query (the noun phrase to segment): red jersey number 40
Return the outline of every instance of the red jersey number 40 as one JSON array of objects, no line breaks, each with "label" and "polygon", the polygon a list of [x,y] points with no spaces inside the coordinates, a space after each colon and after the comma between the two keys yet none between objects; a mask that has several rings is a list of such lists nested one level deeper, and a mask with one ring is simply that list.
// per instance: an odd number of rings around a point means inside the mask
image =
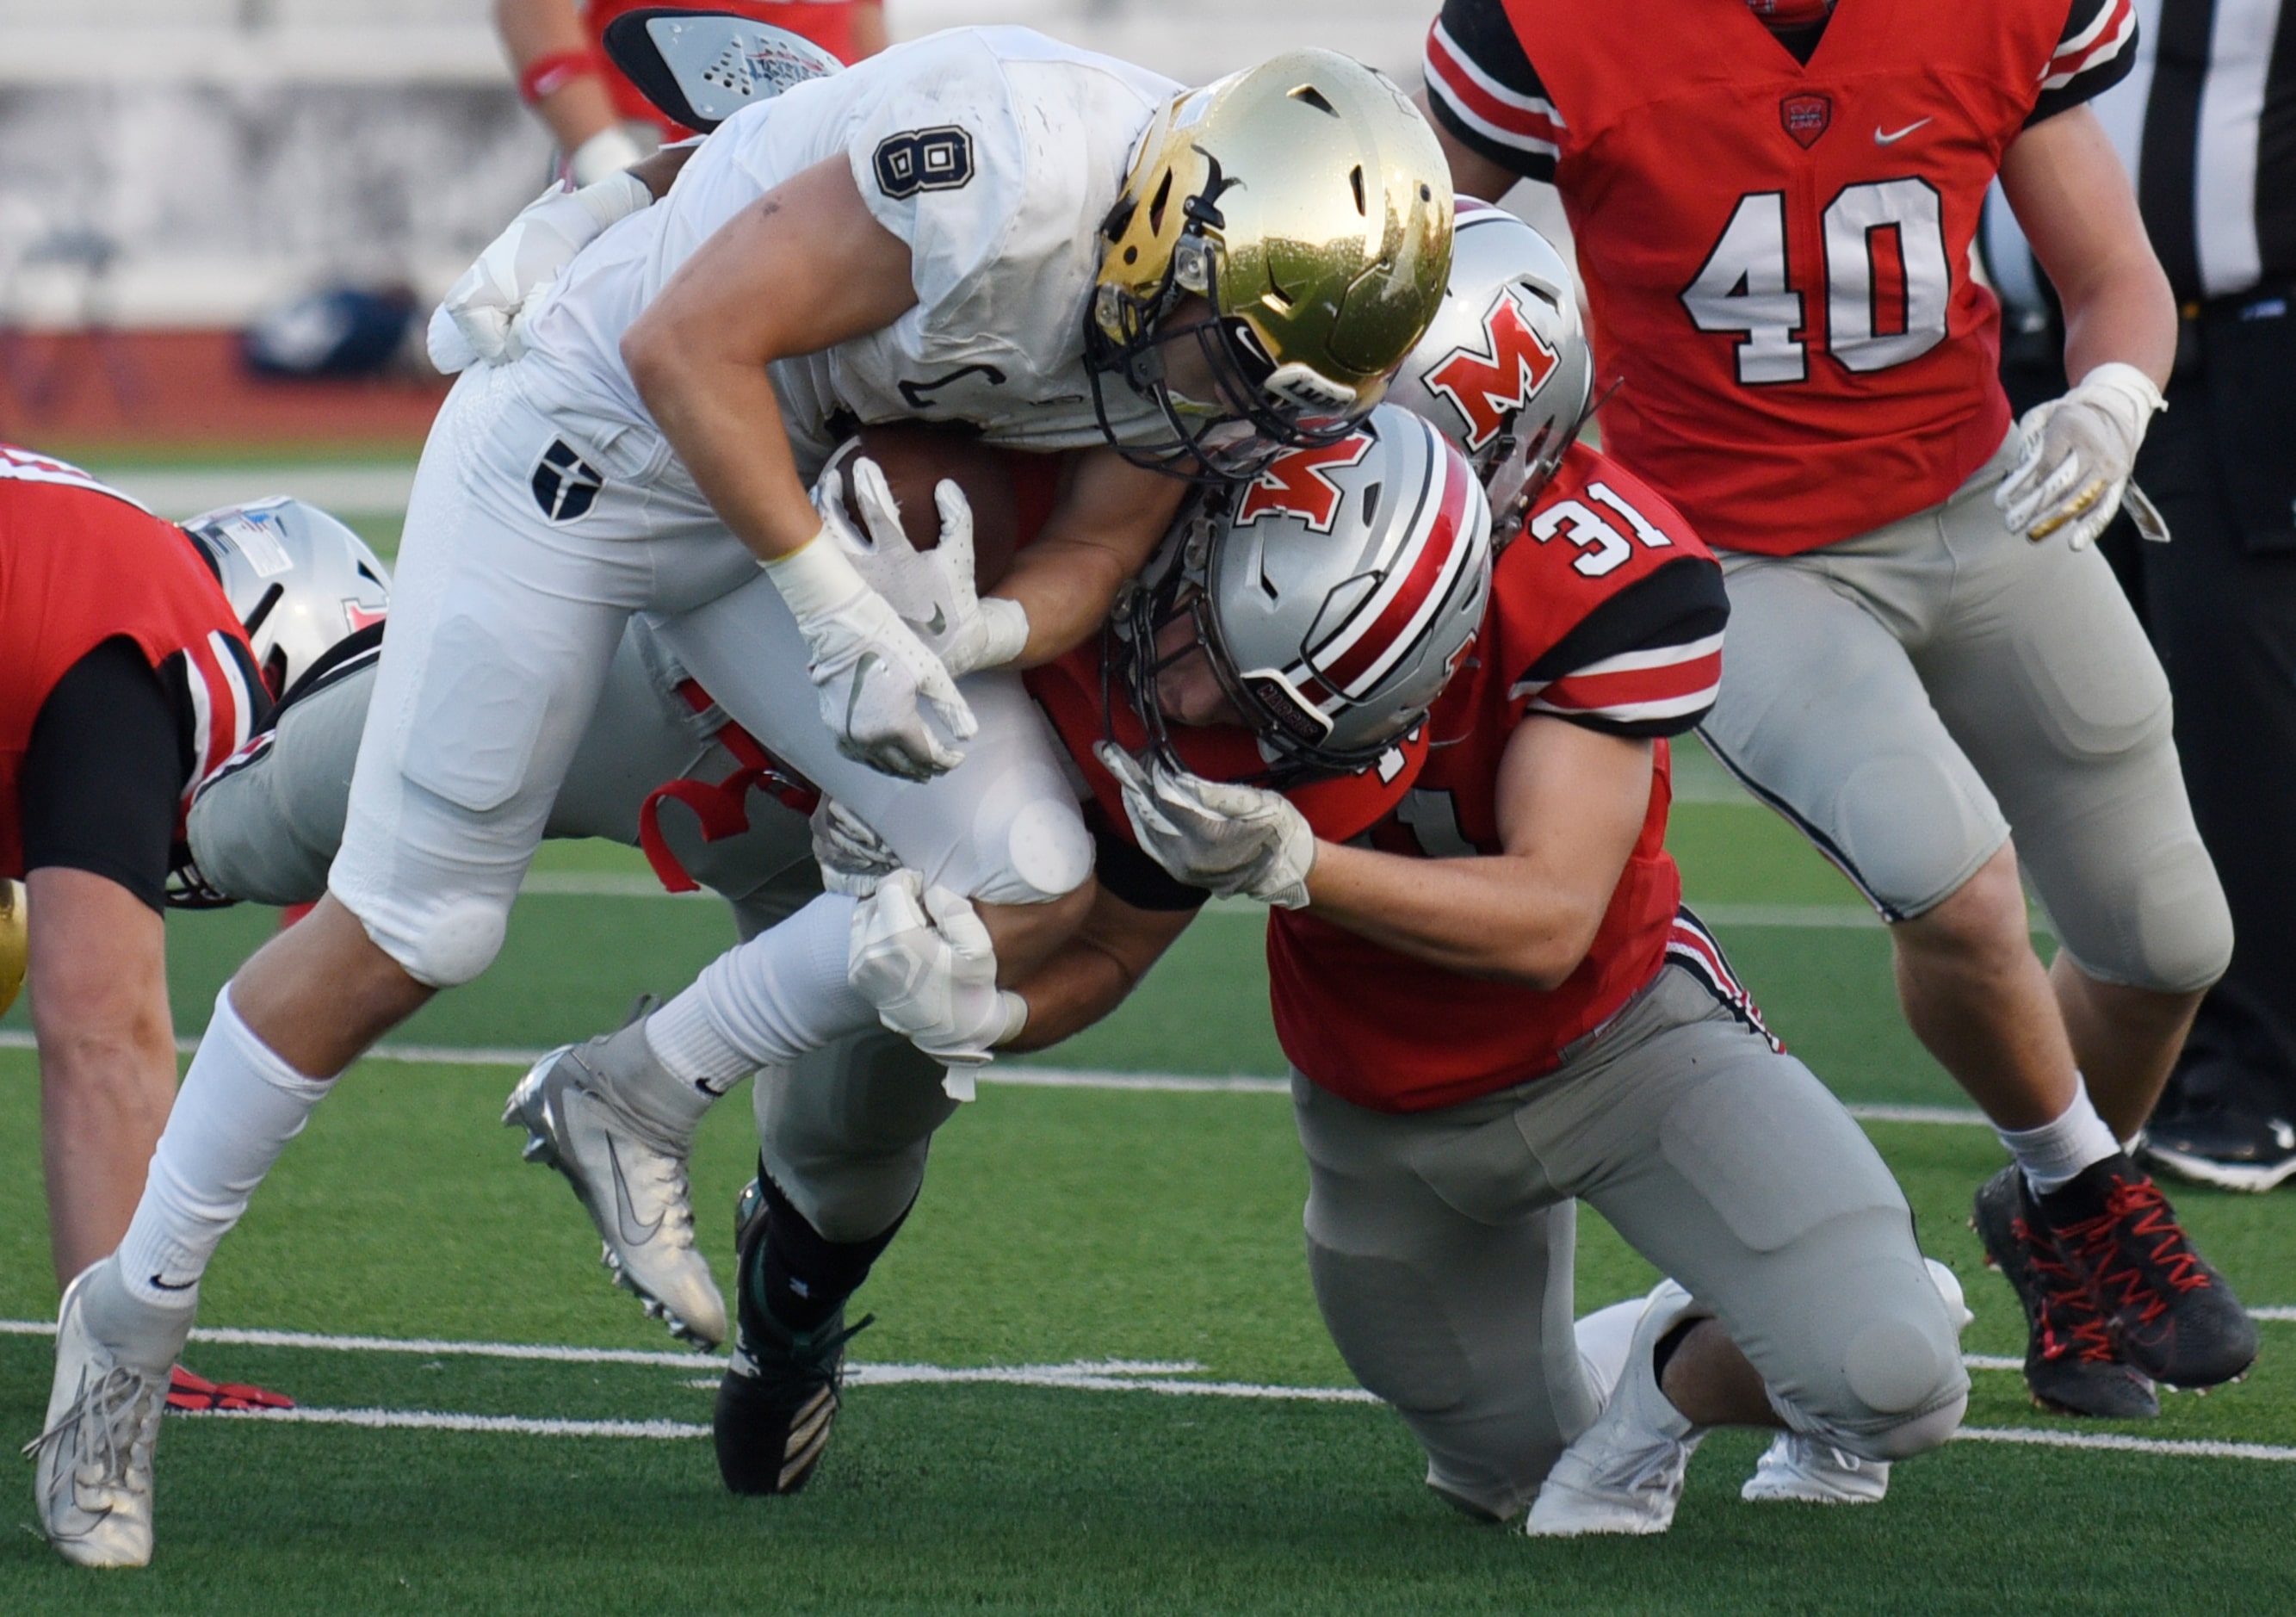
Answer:
[{"label": "red jersey number 40", "polygon": [[[1905,177],[1847,185],[1820,217],[1826,323],[1824,349],[1850,373],[1868,373],[1911,362],[1947,338],[1951,283],[1939,193],[1923,179]],[[1806,294],[1792,284],[1787,249],[1786,198],[1780,191],[1744,194],[1694,280],[1678,295],[1693,324],[1702,332],[1742,334],[1734,347],[1737,382],[1751,386],[1800,382],[1808,379]]]}]

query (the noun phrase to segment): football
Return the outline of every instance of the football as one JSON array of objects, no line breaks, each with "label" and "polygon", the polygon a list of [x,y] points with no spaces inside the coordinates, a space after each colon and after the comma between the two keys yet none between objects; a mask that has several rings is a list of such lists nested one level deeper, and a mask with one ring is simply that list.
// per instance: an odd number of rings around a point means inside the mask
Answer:
[{"label": "football", "polygon": [[986,592],[1004,578],[1019,546],[1041,523],[1059,464],[1059,456],[1022,454],[989,446],[970,433],[911,423],[865,426],[839,447],[828,464],[844,472],[844,510],[856,527],[865,532],[854,497],[849,463],[865,456],[878,464],[900,509],[904,529],[911,544],[921,551],[937,546],[940,525],[933,493],[941,480],[954,480],[967,497],[973,517],[976,587]]}]

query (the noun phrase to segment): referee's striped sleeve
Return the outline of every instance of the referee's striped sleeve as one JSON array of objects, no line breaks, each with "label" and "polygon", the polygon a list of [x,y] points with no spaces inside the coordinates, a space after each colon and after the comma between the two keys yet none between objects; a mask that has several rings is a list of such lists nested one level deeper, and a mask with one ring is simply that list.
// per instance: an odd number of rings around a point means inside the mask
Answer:
[{"label": "referee's striped sleeve", "polygon": [[1563,126],[1498,0],[1447,0],[1430,31],[1425,46],[1423,70],[1430,108],[1445,130],[1471,150],[1519,176],[1552,183]]},{"label": "referee's striped sleeve", "polygon": [[1713,705],[1718,690],[1728,605],[1718,565],[1705,557],[1684,557],[1669,562],[1604,601],[1522,675],[1508,693],[1529,712],[1559,718],[1605,733],[1635,737],[1672,736],[1693,729]]},{"label": "referee's striped sleeve", "polygon": [[2066,23],[2054,53],[2041,69],[2039,93],[2027,127],[2087,103],[2127,76],[2135,65],[2137,51],[2138,21],[2133,0],[2071,0]]}]

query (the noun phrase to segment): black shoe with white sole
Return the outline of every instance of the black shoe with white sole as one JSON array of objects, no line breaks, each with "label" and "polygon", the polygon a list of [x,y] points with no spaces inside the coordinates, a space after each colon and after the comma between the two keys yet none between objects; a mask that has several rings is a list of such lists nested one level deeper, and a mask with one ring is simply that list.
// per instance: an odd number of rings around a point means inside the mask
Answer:
[{"label": "black shoe with white sole", "polygon": [[2157,1117],[2147,1128],[2136,1155],[2145,1166],[2190,1182],[2235,1191],[2259,1193],[2271,1191],[2296,1174],[2296,1125],[2281,1117],[2257,1115],[2230,1108],[2210,1106],[2184,1110],[2170,1117]]},{"label": "black shoe with white sole", "polygon": [[729,1367],[722,1378],[713,1419],[713,1435],[722,1477],[730,1492],[749,1495],[789,1494],[805,1488],[821,1462],[840,1404],[845,1346],[874,1318],[869,1316],[848,1329],[841,1306],[810,1331],[790,1331],[774,1318],[760,1299],[763,1261],[770,1216],[759,1183],[754,1180],[744,1189],[737,1207],[737,1326]]}]

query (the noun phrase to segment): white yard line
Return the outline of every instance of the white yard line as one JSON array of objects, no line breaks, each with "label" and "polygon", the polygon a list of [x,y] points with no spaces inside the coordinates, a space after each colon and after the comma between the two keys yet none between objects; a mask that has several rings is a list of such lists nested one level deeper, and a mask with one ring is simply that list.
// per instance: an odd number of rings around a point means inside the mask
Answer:
[{"label": "white yard line", "polygon": [[[1226,1076],[1117,1071],[1017,1065],[983,1069],[973,1074],[976,1083],[1015,1088],[1164,1093],[1289,1095],[1290,1081],[1283,1078],[1239,1075]],[[373,1048],[363,1060],[408,1063],[529,1068],[549,1052],[540,1048],[437,1046],[390,1042]],[[1971,1109],[1908,1105],[1851,1104],[1845,1108],[1852,1117],[1869,1121],[1948,1126],[1988,1126],[1983,1115]],[[0,1050],[30,1050],[37,1047],[30,1032],[0,1030]],[[178,1038],[177,1048],[186,1054],[197,1049],[197,1038]]]},{"label": "white yard line", "polygon": [[101,479],[139,500],[162,516],[178,520],[221,505],[284,494],[301,498],[341,517],[403,518],[414,478],[414,463],[310,462],[234,466],[97,465],[92,469]]},{"label": "white yard line", "polygon": [[[1264,1401],[1374,1404],[1380,1400],[1364,1389],[1179,1379],[1201,1370],[1194,1361],[1103,1359],[1013,1367],[972,1367],[860,1363],[848,1367],[847,1383],[858,1386],[983,1384],[1090,1391],[1144,1391],[1167,1396],[1202,1396]],[[668,1420],[626,1421],[487,1416],[449,1412],[298,1407],[293,1409],[201,1413],[192,1418],[554,1437],[597,1437],[665,1441],[705,1437],[709,1425]],[[688,1369],[710,1360],[693,1353],[424,1339],[406,1339],[228,1328],[203,1328],[193,1332],[193,1342],[571,1363],[647,1365]],[[2296,1461],[2296,1448],[2209,1440],[2164,1439],[2037,1429],[1976,1427],[1958,1431],[1956,1440],[2163,1456],[2283,1462]],[[55,1326],[47,1321],[0,1320],[0,1335],[52,1336]],[[1968,1367],[1989,1371],[2019,1370],[2021,1361],[2004,1356],[1964,1355]],[[2259,1319],[2296,1320],[2296,1307],[2255,1310]]]}]

